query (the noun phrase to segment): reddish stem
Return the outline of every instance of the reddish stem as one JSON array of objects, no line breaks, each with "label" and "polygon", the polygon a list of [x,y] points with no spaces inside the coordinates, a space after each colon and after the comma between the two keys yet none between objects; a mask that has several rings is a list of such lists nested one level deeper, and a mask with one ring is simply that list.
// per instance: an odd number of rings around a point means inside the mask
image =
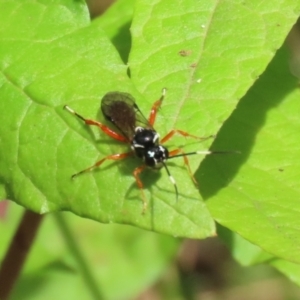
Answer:
[{"label": "reddish stem", "polygon": [[27,210],[26,210],[15,234],[0,267],[0,300],[7,300],[17,280],[31,246],[33,242],[38,229],[43,218],[43,215],[40,215]]}]

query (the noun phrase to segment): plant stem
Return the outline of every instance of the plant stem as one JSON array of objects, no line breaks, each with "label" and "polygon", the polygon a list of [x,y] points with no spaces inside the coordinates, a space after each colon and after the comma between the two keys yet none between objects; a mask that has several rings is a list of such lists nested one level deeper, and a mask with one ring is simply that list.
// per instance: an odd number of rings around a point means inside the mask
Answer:
[{"label": "plant stem", "polygon": [[98,284],[95,279],[92,271],[84,256],[82,251],[80,248],[77,240],[70,229],[68,224],[65,219],[63,213],[55,213],[54,216],[58,224],[62,234],[69,249],[77,263],[79,269],[82,276],[94,299],[100,300],[104,298]]},{"label": "plant stem", "polygon": [[43,218],[43,216],[35,213],[25,209],[23,216],[9,247],[0,267],[0,300],[7,300],[22,269],[24,263],[31,247],[33,243],[35,236]]}]

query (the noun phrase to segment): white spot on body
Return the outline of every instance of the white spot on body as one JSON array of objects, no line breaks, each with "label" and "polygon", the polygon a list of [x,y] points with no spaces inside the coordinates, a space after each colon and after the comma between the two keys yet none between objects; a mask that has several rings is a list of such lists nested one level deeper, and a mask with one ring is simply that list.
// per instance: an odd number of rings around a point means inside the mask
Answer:
[{"label": "white spot on body", "polygon": [[66,105],[63,107],[68,111],[73,114],[75,114],[75,111],[68,106]]},{"label": "white spot on body", "polygon": [[205,155],[212,154],[212,151],[206,150],[202,151],[196,151],[196,154],[200,154]]},{"label": "white spot on body", "polygon": [[143,129],[143,128],[139,126],[135,128],[135,132],[142,131]]},{"label": "white spot on body", "polygon": [[151,151],[148,151],[148,156],[152,158],[155,156],[155,152]]},{"label": "white spot on body", "polygon": [[174,184],[172,185],[176,185],[175,179],[170,175],[169,177],[170,181]]},{"label": "white spot on body", "polygon": [[134,150],[134,148],[146,148],[142,145],[138,144],[135,144],[132,146],[132,150]]},{"label": "white spot on body", "polygon": [[155,137],[154,135],[153,143],[154,143],[159,139],[160,135],[156,132],[155,133]]}]

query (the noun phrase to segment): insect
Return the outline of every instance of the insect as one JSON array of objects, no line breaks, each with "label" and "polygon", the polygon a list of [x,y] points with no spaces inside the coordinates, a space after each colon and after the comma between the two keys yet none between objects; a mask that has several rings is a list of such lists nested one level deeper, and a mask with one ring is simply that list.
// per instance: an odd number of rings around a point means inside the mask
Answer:
[{"label": "insect", "polygon": [[166,89],[163,89],[161,97],[153,104],[148,119],[144,117],[137,105],[134,98],[130,94],[122,92],[109,92],[102,97],[101,105],[101,109],[105,119],[114,125],[119,132],[115,131],[98,121],[87,119],[83,117],[68,106],[64,106],[65,109],[83,121],[88,125],[96,126],[107,135],[116,140],[130,145],[131,151],[125,153],[108,155],[97,162],[93,165],[73,175],[72,178],[98,167],[107,160],[120,160],[135,155],[143,161],[142,165],[136,168],[133,172],[136,182],[141,192],[143,203],[143,214],[146,210],[147,202],[143,189],[143,184],[139,176],[142,171],[147,167],[154,169],[158,169],[165,168],[171,182],[174,186],[177,202],[178,198],[178,190],[177,185],[168,168],[166,162],[171,159],[182,157],[190,175],[195,184],[198,184],[192,173],[187,156],[201,154],[205,154],[227,153],[230,151],[195,151],[186,153],[180,148],[169,151],[163,144],[172,138],[176,134],[186,137],[190,137],[200,140],[204,140],[213,136],[204,138],[198,137],[181,130],[173,129],[161,139],[159,135],[154,128],[155,119],[158,111],[161,106],[166,94]]}]

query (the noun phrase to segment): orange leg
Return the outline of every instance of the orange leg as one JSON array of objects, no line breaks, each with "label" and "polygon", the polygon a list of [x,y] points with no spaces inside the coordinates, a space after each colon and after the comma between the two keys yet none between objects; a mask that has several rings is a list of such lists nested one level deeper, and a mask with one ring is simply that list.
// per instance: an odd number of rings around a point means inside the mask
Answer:
[{"label": "orange leg", "polygon": [[171,157],[179,154],[182,154],[182,156],[184,160],[184,162],[188,170],[190,176],[195,184],[196,185],[198,186],[198,183],[194,177],[190,167],[189,161],[187,157],[187,156],[183,155],[186,153],[181,149],[177,149],[170,151],[169,154],[170,159]]},{"label": "orange leg", "polygon": [[205,140],[209,138],[213,137],[213,135],[206,137],[200,137],[193,135],[190,134],[184,131],[180,130],[172,129],[167,135],[161,139],[160,143],[162,144],[169,140],[176,134],[178,134],[185,137],[190,137],[201,140]]},{"label": "orange leg", "polygon": [[160,99],[155,102],[152,107],[150,113],[148,120],[151,126],[153,126],[155,122],[156,116],[158,111],[161,106],[166,93],[166,89],[165,88],[162,90],[162,94],[160,98]]},{"label": "orange leg", "polygon": [[117,133],[108,127],[101,123],[100,122],[88,119],[86,119],[85,122],[88,125],[94,125],[98,127],[106,134],[116,140],[127,143],[129,142],[128,139],[121,135]]},{"label": "orange leg", "polygon": [[134,170],[133,174],[136,180],[137,184],[140,189],[142,196],[143,203],[143,207],[142,214],[144,214],[147,208],[147,202],[143,189],[143,184],[139,177],[139,175],[146,167],[146,165],[141,165],[143,166],[138,167]]},{"label": "orange leg", "polygon": [[114,139],[119,141],[128,143],[129,142],[128,139],[121,135],[117,133],[105,125],[100,122],[88,119],[86,119],[80,115],[68,106],[67,105],[63,107],[75,116],[76,116],[85,122],[85,124],[89,125],[93,125],[96,126],[102,130],[102,132],[103,132]]},{"label": "orange leg", "polygon": [[95,168],[100,166],[104,161],[109,160],[120,160],[125,158],[134,154],[133,152],[127,152],[129,153],[115,154],[107,156],[99,161],[95,163],[95,164],[90,167],[83,170],[73,175],[72,174],[72,179],[83,173],[88,172]]}]

